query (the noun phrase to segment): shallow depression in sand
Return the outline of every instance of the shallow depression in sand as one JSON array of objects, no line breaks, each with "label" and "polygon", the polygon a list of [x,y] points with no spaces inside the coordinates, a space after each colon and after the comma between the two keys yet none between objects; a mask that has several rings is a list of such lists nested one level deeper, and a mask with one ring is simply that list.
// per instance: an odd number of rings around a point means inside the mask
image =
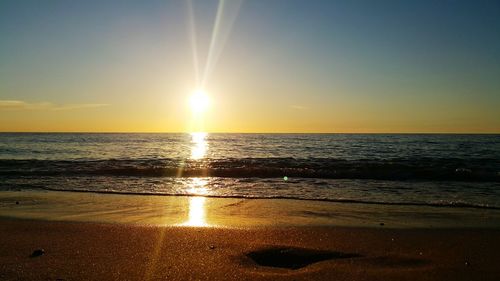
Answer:
[{"label": "shallow depression in sand", "polygon": [[338,259],[360,257],[359,254],[328,251],[323,251],[311,249],[286,247],[274,247],[250,252],[246,255],[259,265],[263,266],[293,269],[298,269],[309,265],[318,262],[331,259]]}]

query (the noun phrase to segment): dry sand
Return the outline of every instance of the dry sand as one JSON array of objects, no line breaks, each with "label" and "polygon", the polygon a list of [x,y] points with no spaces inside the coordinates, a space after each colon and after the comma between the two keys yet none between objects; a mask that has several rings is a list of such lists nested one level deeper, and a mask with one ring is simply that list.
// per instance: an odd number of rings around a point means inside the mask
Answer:
[{"label": "dry sand", "polygon": [[[500,280],[500,230],[490,229],[389,229],[383,228],[315,227],[219,228],[143,226],[120,224],[104,224],[73,222],[53,222],[0,219],[0,280],[238,280]],[[44,249],[45,254],[35,257],[29,257],[37,249]]]}]

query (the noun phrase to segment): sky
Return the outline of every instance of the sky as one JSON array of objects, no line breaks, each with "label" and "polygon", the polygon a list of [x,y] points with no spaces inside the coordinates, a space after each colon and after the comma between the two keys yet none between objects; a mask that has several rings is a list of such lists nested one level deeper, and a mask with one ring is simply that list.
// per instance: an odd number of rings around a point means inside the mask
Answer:
[{"label": "sky", "polygon": [[[196,1],[127,1],[1,0],[0,8],[0,131],[53,132],[179,132],[196,131],[219,132],[416,133],[500,133],[500,1],[393,1],[389,0],[373,1],[298,1],[294,0]],[[190,108],[189,99],[193,91],[200,88],[208,95],[210,102],[205,112],[194,114]]]}]

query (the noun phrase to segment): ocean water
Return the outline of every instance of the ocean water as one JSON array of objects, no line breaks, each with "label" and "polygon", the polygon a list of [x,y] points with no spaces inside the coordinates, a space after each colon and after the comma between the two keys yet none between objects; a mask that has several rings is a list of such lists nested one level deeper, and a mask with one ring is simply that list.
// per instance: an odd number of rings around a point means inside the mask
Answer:
[{"label": "ocean water", "polygon": [[279,198],[387,205],[405,205],[459,208],[500,209],[500,135],[374,134],[141,134],[48,133],[0,133],[0,191],[16,191],[51,190],[130,194],[191,195],[242,198]]}]

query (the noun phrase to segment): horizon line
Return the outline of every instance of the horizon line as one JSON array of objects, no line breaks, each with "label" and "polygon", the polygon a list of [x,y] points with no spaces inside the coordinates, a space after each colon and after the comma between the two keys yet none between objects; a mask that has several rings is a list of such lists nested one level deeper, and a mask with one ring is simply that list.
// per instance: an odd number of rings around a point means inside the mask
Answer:
[{"label": "horizon line", "polygon": [[[460,135],[500,135],[500,131],[496,132],[421,132],[417,131],[413,132],[272,132],[267,131],[263,132],[202,132],[209,134],[420,134],[437,135],[441,134]],[[16,133],[23,134],[27,134],[31,133],[38,134],[52,134],[50,133],[59,134],[127,134],[188,134],[196,132],[176,131],[0,131],[0,134],[12,134]]]}]

